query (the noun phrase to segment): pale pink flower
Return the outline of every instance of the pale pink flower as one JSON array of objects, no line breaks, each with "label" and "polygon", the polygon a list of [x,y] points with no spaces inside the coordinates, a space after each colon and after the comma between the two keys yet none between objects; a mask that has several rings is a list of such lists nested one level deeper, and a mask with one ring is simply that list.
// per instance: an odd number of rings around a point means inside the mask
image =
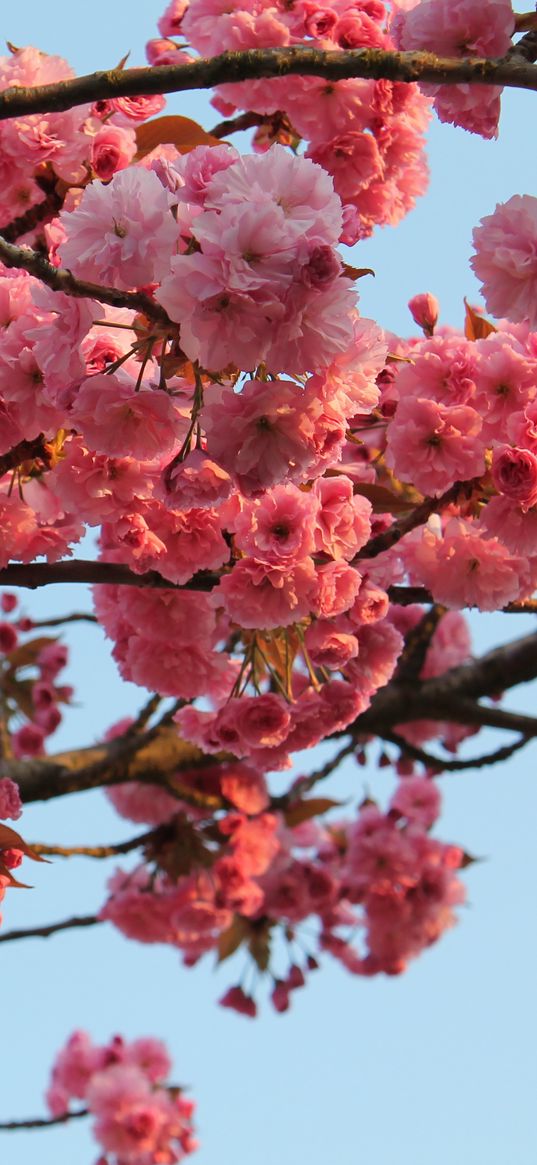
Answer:
[{"label": "pale pink flower", "polygon": [[431,828],[439,815],[441,804],[441,798],[437,787],[432,780],[419,777],[410,777],[400,782],[390,802],[390,810],[395,811],[412,823],[416,823],[426,830]]},{"label": "pale pink flower", "polygon": [[91,154],[91,164],[96,177],[102,181],[109,181],[116,172],[128,166],[134,157],[137,148],[135,134],[133,130],[114,125],[106,125],[96,133],[92,141]]},{"label": "pale pink flower", "polygon": [[312,424],[304,407],[304,400],[296,386],[284,381],[270,382],[248,380],[239,395],[231,388],[215,386],[210,393],[202,414],[202,423],[207,435],[207,452],[234,477],[247,497],[286,479],[301,480],[307,476],[307,469],[314,462],[316,451],[313,441]]},{"label": "pale pink flower", "polygon": [[384,172],[382,158],[375,137],[370,133],[352,130],[326,141],[310,146],[307,155],[311,160],[328,171],[333,177],[335,190],[344,203],[352,203],[360,191],[369,187],[373,181],[382,179]]},{"label": "pale pink flower", "polygon": [[475,344],[458,335],[441,335],[422,341],[412,352],[411,363],[406,363],[401,366],[396,378],[396,388],[401,399],[423,397],[443,405],[472,405],[480,366],[479,351]]},{"label": "pale pink flower", "polygon": [[314,525],[318,511],[318,502],[314,493],[305,493],[292,484],[276,486],[261,497],[245,503],[233,526],[237,546],[247,554],[261,561],[277,565],[290,565],[314,551]]},{"label": "pale pink flower", "polygon": [[351,479],[341,473],[336,476],[318,478],[314,485],[312,493],[318,499],[319,508],[315,517],[315,550],[331,555],[335,559],[342,559],[350,560],[367,542],[371,534],[371,504],[366,498],[353,494],[353,487]]},{"label": "pale pink flower", "polygon": [[115,123],[119,125],[132,125],[157,115],[164,109],[166,102],[162,95],[155,94],[148,96],[140,96],[111,98],[109,102],[110,109],[113,113]]},{"label": "pale pink flower", "polygon": [[114,457],[130,456],[142,460],[149,460],[158,454],[169,451],[185,428],[184,420],[172,398],[164,391],[143,388],[137,392],[133,381],[120,370],[116,373],[95,375],[85,380],[76,397],[71,414],[72,423],[82,434],[86,443],[94,452]]},{"label": "pale pink flower", "polygon": [[[424,0],[405,13],[398,15],[393,28],[399,47],[408,50],[428,50],[439,55],[451,57],[468,56],[501,57],[509,50],[514,29],[514,18],[510,0],[488,0],[486,21],[474,0]],[[435,96],[435,107],[440,120],[454,123],[488,138],[497,136],[497,125],[500,108],[499,101],[501,89],[493,86],[473,86],[466,84],[443,86],[428,84],[423,86],[423,91]]]},{"label": "pale pink flower", "polygon": [[484,611],[498,610],[513,600],[525,597],[531,590],[527,559],[511,554],[497,538],[484,539],[475,525],[470,522],[454,518],[449,520],[442,538],[438,536],[429,525],[423,528],[419,539],[411,536],[407,545],[401,548],[412,582],[419,582],[431,589],[436,601],[450,607],[475,606]]},{"label": "pale pink flower", "polygon": [[212,508],[228,500],[233,490],[233,482],[226,470],[200,449],[195,449],[190,451],[182,461],[174,461],[164,470],[160,485],[156,491],[156,496],[168,507],[173,510]]},{"label": "pale pink flower", "polygon": [[414,320],[422,329],[426,336],[431,336],[438,320],[439,312],[439,303],[435,296],[430,293],[423,293],[412,297],[408,304],[409,309]]},{"label": "pale pink flower", "polygon": [[311,609],[319,618],[328,619],[335,617],[349,610],[355,601],[360,587],[362,577],[359,572],[344,561],[331,561],[317,568],[317,584],[315,594],[311,599]]},{"label": "pale pink flower", "polygon": [[169,37],[178,36],[181,32],[182,20],[189,6],[188,0],[170,0],[164,12],[158,22],[158,27],[159,31],[163,37]]},{"label": "pale pink flower", "polygon": [[163,279],[169,273],[171,256],[175,250],[177,239],[177,227],[170,211],[166,192],[155,174],[143,168],[130,167],[117,173],[107,186],[95,181],[86,188],[78,208],[72,212],[61,212],[60,219],[67,233],[66,241],[59,246],[61,263],[81,279],[113,285],[121,289],[144,286]]},{"label": "pale pink flower", "polygon": [[235,565],[231,573],[222,577],[217,588],[211,593],[211,600],[216,607],[223,607],[229,617],[241,627],[248,628],[270,629],[298,622],[310,612],[318,586],[312,558],[304,558],[293,567],[274,567],[251,558],[243,558]]},{"label": "pale pink flower", "polygon": [[500,540],[512,554],[534,558],[537,554],[537,511],[536,507],[527,510],[517,505],[507,496],[498,496],[492,498],[484,509],[480,519],[486,537],[490,537]]},{"label": "pale pink flower", "polygon": [[326,620],[321,619],[313,622],[307,630],[305,636],[305,642],[309,657],[316,667],[323,667],[333,670],[339,670],[358,655],[359,646],[357,638],[348,631],[338,629],[338,625],[332,619]]},{"label": "pale pink flower", "polygon": [[394,419],[389,426],[386,461],[404,481],[410,481],[425,494],[439,494],[457,480],[466,480],[482,473],[485,467],[483,442],[480,438],[481,420],[475,409],[465,406],[445,407],[430,400],[405,398],[399,404]]},{"label": "pale pink flower", "polygon": [[528,320],[530,327],[537,327],[537,198],[529,195],[515,195],[505,203],[497,205],[495,211],[481,220],[480,225],[473,230],[473,241],[476,254],[470,261],[476,275],[482,282],[481,290],[488,310],[495,316],[504,316],[516,322]]},{"label": "pale pink flower", "polygon": [[121,816],[138,823],[146,823],[150,825],[158,825],[168,821],[177,814],[179,807],[178,801],[163,789],[156,786],[147,785],[136,782],[122,783],[106,789],[106,794],[116,810]]}]

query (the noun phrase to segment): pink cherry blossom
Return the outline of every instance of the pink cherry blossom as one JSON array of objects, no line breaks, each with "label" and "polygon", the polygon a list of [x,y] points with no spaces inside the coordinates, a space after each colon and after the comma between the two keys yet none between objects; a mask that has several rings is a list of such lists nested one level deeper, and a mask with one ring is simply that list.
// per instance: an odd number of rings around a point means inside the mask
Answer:
[{"label": "pink cherry blossom", "polygon": [[480,225],[473,230],[473,242],[476,254],[470,261],[476,275],[482,282],[482,290],[488,310],[495,316],[504,316],[516,322],[527,320],[532,328],[537,326],[537,198],[529,195],[515,195],[505,203],[497,204],[495,211],[481,220]]},{"label": "pink cherry blossom", "polygon": [[79,278],[125,289],[144,286],[160,280],[167,275],[177,239],[177,227],[170,212],[166,193],[155,174],[143,168],[129,168],[117,172],[107,186],[95,181],[87,187],[76,211],[61,213],[60,220],[66,231],[66,240],[59,247],[60,261]]}]

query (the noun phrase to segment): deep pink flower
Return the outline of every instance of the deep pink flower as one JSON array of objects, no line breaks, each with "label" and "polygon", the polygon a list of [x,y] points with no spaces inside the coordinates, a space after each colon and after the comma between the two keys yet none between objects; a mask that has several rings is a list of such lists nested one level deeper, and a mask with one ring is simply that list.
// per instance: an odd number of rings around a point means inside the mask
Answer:
[{"label": "deep pink flower", "polygon": [[499,492],[517,503],[525,511],[537,503],[537,456],[528,450],[504,445],[494,450],[492,466],[492,472],[494,483]]}]

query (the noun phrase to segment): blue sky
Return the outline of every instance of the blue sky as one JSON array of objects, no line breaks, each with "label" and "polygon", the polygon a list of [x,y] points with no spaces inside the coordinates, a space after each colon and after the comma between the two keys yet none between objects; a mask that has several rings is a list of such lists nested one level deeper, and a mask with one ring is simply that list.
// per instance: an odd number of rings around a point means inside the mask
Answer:
[{"label": "blue sky", "polygon": [[[358,981],[328,961],[295,998],[292,1012],[279,1017],[266,1006],[254,1024],[218,1008],[215,1001],[234,976],[231,964],[215,973],[210,960],[194,971],[182,970],[177,952],[127,943],[109,927],[1,947],[4,1012],[2,1019],[1,1118],[40,1114],[51,1059],[72,1028],[85,1026],[98,1041],[117,1031],[132,1037],[151,1033],[166,1039],[174,1056],[176,1082],[189,1085],[197,1102],[201,1150],[192,1160],[200,1165],[351,1165],[363,1161],[407,1165],[534,1164],[535,1020],[535,823],[537,812],[535,751],[529,750],[503,767],[442,779],[445,807],[437,834],[486,859],[467,870],[468,906],[460,911],[460,924],[397,980]],[[355,250],[354,263],[375,268],[376,278],[361,281],[361,310],[392,330],[409,330],[408,297],[428,289],[440,297],[444,323],[461,324],[464,295],[477,298],[476,283],[468,268],[472,226],[513,193],[531,193],[535,168],[527,133],[534,117],[534,94],[505,95],[500,140],[491,144],[446,126],[434,126],[430,139],[431,189],[398,230],[386,230]],[[133,64],[143,63],[143,43],[154,34],[160,8],[151,0],[138,18],[126,0],[78,5],[59,0],[48,6],[28,0],[19,7],[8,5],[3,17],[4,38],[16,44],[32,43],[67,57],[79,73],[112,66],[131,48]],[[74,629],[71,673],[77,701],[58,737],[58,748],[92,742],[108,725],[142,704],[143,692],[119,682],[100,632],[89,625]],[[4,911],[6,927],[29,925],[95,910],[102,900],[105,870],[99,863],[58,861],[32,870],[35,890],[8,894]],[[96,792],[27,810],[23,830],[30,839],[69,844],[119,840],[130,833]],[[23,1165],[90,1165],[98,1154],[86,1128],[81,1124],[44,1133],[2,1135],[0,1159]],[[91,607],[83,589],[58,587],[37,596],[22,594],[24,610],[35,617]],[[531,618],[474,617],[476,651],[534,628]],[[388,775],[349,767],[336,788],[345,796],[361,794],[365,783],[381,799],[391,787]],[[170,99],[169,109],[213,123],[206,97],[190,94]],[[523,688],[510,697],[510,705],[532,711],[532,690]],[[471,752],[491,748],[496,736],[470,741]]]}]

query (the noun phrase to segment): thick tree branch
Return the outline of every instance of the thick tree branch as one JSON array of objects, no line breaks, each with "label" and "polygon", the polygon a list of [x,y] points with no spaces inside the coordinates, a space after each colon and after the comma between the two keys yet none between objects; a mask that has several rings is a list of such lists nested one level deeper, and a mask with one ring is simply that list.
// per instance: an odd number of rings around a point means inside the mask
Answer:
[{"label": "thick tree branch", "polygon": [[471,83],[537,90],[537,70],[526,56],[527,49],[499,59],[467,58],[440,58],[429,52],[389,52],[378,49],[327,52],[309,47],[292,47],[228,52],[209,60],[201,59],[182,65],[109,70],[57,83],[30,88],[18,87],[6,90],[0,96],[0,120],[32,114],[66,110],[75,106],[120,96],[150,95],[210,88],[226,83],[290,75],[321,76],[332,82],[347,78],[385,79],[410,83],[419,81],[437,84]]},{"label": "thick tree branch", "polygon": [[34,590],[44,586],[59,583],[114,584],[163,589],[182,589],[191,591],[204,592],[212,590],[218,583],[218,576],[207,572],[199,572],[188,582],[180,585],[170,582],[154,571],[138,575],[127,566],[120,564],[75,559],[56,563],[47,563],[11,564],[0,571],[0,586],[18,586]]},{"label": "thick tree branch", "polygon": [[[423,718],[477,726],[488,726],[513,731],[530,739],[537,737],[537,718],[478,703],[479,698],[495,696],[504,688],[510,688],[537,677],[537,633],[500,647],[478,659],[427,681],[393,682],[376,694],[368,710],[340,735],[372,734],[383,738],[399,725]],[[69,794],[131,781],[136,781],[163,787],[180,799],[198,803],[196,791],[181,785],[181,772],[218,763],[218,758],[205,756],[198,748],[182,740],[173,726],[160,724],[137,736],[126,736],[96,747],[76,750],[44,759],[14,760],[5,758],[0,767],[1,775],[10,777],[19,784],[24,802],[44,801]]]},{"label": "thick tree branch", "polygon": [[156,323],[176,332],[176,325],[172,323],[164,310],[147,295],[142,292],[123,291],[110,287],[105,287],[75,278],[69,270],[54,267],[45,257],[38,252],[26,247],[18,247],[6,241],[0,233],[0,261],[8,268],[23,269],[27,271],[53,290],[75,297],[93,299],[111,306],[128,308],[144,315]]},{"label": "thick tree branch", "polygon": [[206,758],[199,749],[181,739],[174,727],[160,725],[139,736],[120,738],[98,746],[75,750],[44,759],[40,758],[23,761],[5,760],[0,764],[0,771],[3,776],[9,776],[19,784],[23,802],[45,801],[77,792],[134,781],[161,786],[184,800],[184,788],[175,788],[174,776],[182,770],[205,766],[209,761],[214,763],[214,758]]}]

